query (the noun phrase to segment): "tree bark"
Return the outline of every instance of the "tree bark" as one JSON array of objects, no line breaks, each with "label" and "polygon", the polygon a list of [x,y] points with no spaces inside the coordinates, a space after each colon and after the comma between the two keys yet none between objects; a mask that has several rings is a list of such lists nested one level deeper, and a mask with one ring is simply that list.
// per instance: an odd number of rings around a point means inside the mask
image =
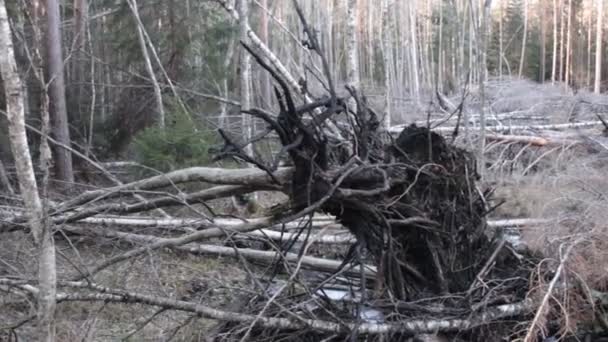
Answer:
[{"label": "tree bark", "polygon": [[[249,53],[243,49],[241,49],[239,74],[240,94],[240,106],[241,110],[246,110],[251,108],[251,59]],[[250,40],[248,35],[249,27],[249,0],[239,0],[237,6],[239,19],[240,37],[241,42],[250,45]],[[254,133],[252,116],[244,114],[242,116],[242,132],[244,141],[250,141]],[[245,148],[248,155],[252,157],[253,155],[253,144],[248,144]]]},{"label": "tree bark", "polygon": [[[540,16],[541,34],[540,41],[541,39],[540,48],[540,56],[539,61],[540,67],[540,71],[539,79],[542,84],[545,80],[546,68],[546,32],[547,26],[545,18],[542,16]],[[540,0],[539,3],[539,13],[543,13],[546,6],[544,4],[544,0]]]},{"label": "tree bark", "polygon": [[393,60],[393,46],[391,39],[392,32],[390,30],[390,11],[391,7],[388,0],[382,0],[382,38],[383,50],[382,48],[384,70],[385,86],[385,110],[383,120],[383,125],[387,131],[391,125],[391,116],[392,112],[391,108],[392,104],[392,86],[391,71]]},{"label": "tree bark", "polygon": [[[48,76],[49,84],[48,89],[51,105],[51,109],[53,128],[53,134],[58,141],[69,147],[71,143],[65,92],[64,65],[62,54],[62,50],[61,21],[59,8],[59,4],[57,0],[46,0],[47,22],[46,39]],[[56,168],[56,176],[59,181],[63,182],[63,186],[69,188],[74,182],[74,178],[71,153],[68,149],[58,148],[55,151],[56,160],[55,164]]]},{"label": "tree bark", "polygon": [[518,73],[518,77],[521,78],[522,77],[523,69],[525,61],[526,45],[527,41],[528,25],[528,1],[524,0],[523,3],[524,18],[522,44],[520,60]]},{"label": "tree bark", "polygon": [[6,7],[4,0],[0,0],[0,72],[4,84],[7,106],[7,113],[9,125],[9,135],[22,197],[27,210],[27,214],[33,237],[38,249],[38,274],[39,290],[37,294],[38,312],[37,340],[47,342],[55,341],[55,321],[54,323],[56,288],[55,250],[50,226],[45,225],[45,214],[39,195],[25,129],[25,122],[23,90],[17,69]]},{"label": "tree bark", "polygon": [[595,68],[595,72],[594,93],[599,94],[601,90],[602,62],[602,41],[603,25],[602,21],[603,13],[603,0],[597,0],[597,20],[596,37]]},{"label": "tree bark", "polygon": [[132,13],[134,17],[137,32],[138,40],[144,61],[145,66],[153,88],[156,105],[157,116],[156,121],[159,127],[164,128],[165,126],[165,115],[161,89],[156,77],[148,51],[145,35],[143,31],[145,29],[140,25],[141,21],[136,0],[127,0]]},{"label": "tree bark", "polygon": [[553,45],[552,64],[551,79],[551,83],[554,84],[556,80],[557,72],[557,57],[558,33],[557,35],[558,26],[557,13],[558,9],[557,0],[553,0]]},{"label": "tree bark", "polygon": [[565,85],[567,88],[570,83],[571,55],[571,48],[572,14],[572,0],[568,0],[568,13],[566,33],[566,46],[565,50],[566,56],[565,68],[564,73]]},{"label": "tree bark", "polygon": [[347,8],[346,37],[346,50],[347,62],[346,83],[350,86],[360,91],[359,55],[358,54],[357,36],[358,26],[358,7],[357,0],[346,0],[345,4]]}]

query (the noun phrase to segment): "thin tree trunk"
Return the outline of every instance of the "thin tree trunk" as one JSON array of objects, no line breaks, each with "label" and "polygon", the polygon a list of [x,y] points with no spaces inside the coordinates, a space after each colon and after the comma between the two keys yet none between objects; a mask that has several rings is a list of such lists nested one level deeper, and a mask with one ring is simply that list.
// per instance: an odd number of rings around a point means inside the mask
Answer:
[{"label": "thin tree trunk", "polygon": [[[539,62],[540,68],[540,72],[539,79],[542,84],[545,80],[546,68],[546,31],[547,27],[545,18],[542,16],[540,16],[541,34],[540,55]],[[545,8],[544,4],[544,0],[539,0],[539,13],[543,13]]]},{"label": "thin tree trunk", "polygon": [[383,50],[382,48],[383,56],[384,71],[385,83],[385,100],[386,102],[383,123],[386,130],[390,129],[391,123],[391,107],[392,103],[391,90],[392,86],[391,81],[392,53],[393,55],[392,44],[390,37],[392,33],[390,30],[390,11],[389,0],[382,0],[381,6],[382,6],[382,36]]},{"label": "thin tree trunk", "polygon": [[[240,79],[240,102],[241,110],[245,110],[251,108],[251,62],[249,54],[243,49],[241,49],[240,60],[239,81]],[[238,0],[238,8],[240,35],[240,40],[246,44],[249,44],[249,38],[248,34],[249,28],[249,0]],[[250,141],[253,136],[253,124],[251,116],[242,114],[242,131],[244,141]],[[249,156],[253,156],[253,147],[251,143],[246,147],[246,151]]]},{"label": "thin tree trunk", "polygon": [[499,26],[499,54],[498,58],[499,72],[499,80],[502,80],[503,74],[503,53],[504,55],[503,48],[503,25],[504,7],[503,2],[502,0],[500,5]]},{"label": "thin tree trunk", "polygon": [[358,59],[359,61],[357,42],[357,33],[358,29],[357,25],[358,11],[358,7],[357,0],[346,0],[345,4],[347,8],[346,37],[347,72],[346,75],[346,83],[358,90],[360,90],[360,77]]},{"label": "thin tree trunk", "polygon": [[553,47],[552,62],[551,83],[554,84],[556,80],[557,72],[557,54],[558,36],[557,32],[558,28],[557,12],[558,8],[557,1],[559,0],[553,0]]},{"label": "thin tree trunk", "polygon": [[528,2],[529,1],[525,0],[523,2],[524,22],[521,53],[518,73],[518,77],[521,78],[522,76],[525,59],[526,49],[527,40],[528,26]]},{"label": "thin tree trunk", "polygon": [[[265,45],[269,46],[269,25],[268,4],[268,0],[261,0],[262,13],[261,17],[260,26],[260,38]],[[261,72],[262,94],[263,102],[266,106],[270,106],[272,102],[272,97],[271,84],[269,76],[266,71],[262,70]]]},{"label": "thin tree trunk", "polygon": [[140,24],[141,20],[139,14],[137,0],[127,0],[132,13],[134,17],[137,32],[138,40],[148,75],[152,83],[156,105],[157,116],[156,121],[159,127],[164,128],[165,126],[165,115],[161,89],[156,77],[149,54],[143,29]]},{"label": "thin tree trunk", "polygon": [[572,20],[572,0],[568,0],[568,11],[566,40],[566,50],[565,75],[565,84],[567,88],[570,84],[571,54],[571,42]]},{"label": "thin tree trunk", "polygon": [[481,102],[480,121],[480,125],[479,166],[480,175],[483,177],[485,173],[485,155],[484,155],[486,139],[485,137],[486,133],[486,129],[485,106],[486,102],[485,93],[485,83],[487,79],[487,44],[488,36],[487,34],[489,22],[491,21],[490,14],[491,4],[492,0],[486,0],[482,9],[479,39],[479,49],[480,51],[478,55],[480,74],[480,92]]},{"label": "thin tree trunk", "polygon": [[444,66],[443,53],[443,1],[439,1],[439,16],[438,39],[438,53],[437,80],[436,78],[437,85],[437,89],[441,92],[443,92],[443,70]]},{"label": "thin tree trunk", "polygon": [[88,7],[87,0],[73,0],[73,10],[74,26],[73,31],[74,41],[71,48],[74,50],[72,61],[74,67],[72,68],[73,72],[73,77],[78,85],[76,88],[76,99],[79,112],[82,112],[83,93],[81,84],[84,84],[84,59],[85,55],[83,52],[86,29],[88,17]]},{"label": "thin tree trunk", "polygon": [[[53,132],[56,140],[67,146],[71,145],[65,91],[64,64],[62,53],[61,19],[59,9],[59,4],[57,0],[46,0],[47,22],[46,38],[47,58],[47,64],[49,79],[49,83],[48,90],[51,103],[51,112],[53,120]],[[72,156],[69,150],[62,148],[57,148],[55,152],[56,156],[55,162],[58,180],[63,182],[63,186],[69,188],[74,182],[74,177],[72,165]]]},{"label": "thin tree trunk", "polygon": [[565,0],[559,0],[559,4],[560,26],[560,35],[559,42],[560,46],[559,51],[559,62],[558,77],[558,81],[561,82],[564,80],[564,62],[563,58],[564,56],[564,27],[563,2]]},{"label": "thin tree trunk", "polygon": [[410,52],[412,80],[412,95],[416,104],[419,100],[419,95],[420,89],[419,78],[418,73],[419,75],[418,55],[416,30],[417,26],[417,20],[416,16],[417,0],[409,0],[408,3],[409,18],[410,30],[410,40],[411,46],[409,50]]},{"label": "thin tree trunk", "polygon": [[46,225],[44,211],[39,195],[25,129],[25,119],[23,90],[17,69],[6,7],[4,0],[0,0],[0,74],[3,80],[6,98],[10,143],[14,158],[22,198],[27,209],[28,219],[34,240],[39,249],[38,262],[38,279],[39,287],[37,293],[37,341],[50,342],[55,341],[55,323],[54,319],[56,303],[56,283],[55,250],[50,226]]},{"label": "thin tree trunk", "polygon": [[592,12],[591,10],[588,17],[587,40],[587,48],[586,83],[586,87],[590,87],[591,85],[591,80],[592,58],[592,29],[593,25]]},{"label": "thin tree trunk", "polygon": [[602,41],[603,25],[602,21],[603,13],[603,0],[597,0],[597,17],[596,40],[595,79],[594,88],[594,93],[599,94],[601,90],[601,81],[602,69],[601,71],[602,63]]}]

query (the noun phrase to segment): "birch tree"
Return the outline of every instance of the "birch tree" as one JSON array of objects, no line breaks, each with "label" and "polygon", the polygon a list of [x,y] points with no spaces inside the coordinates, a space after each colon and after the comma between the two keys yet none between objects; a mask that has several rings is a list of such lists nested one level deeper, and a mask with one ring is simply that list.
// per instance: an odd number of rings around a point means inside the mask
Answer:
[{"label": "birch tree", "polygon": [[524,20],[523,27],[523,34],[521,52],[519,67],[518,73],[518,77],[521,78],[525,61],[526,48],[528,29],[528,1],[524,0],[523,3]]},{"label": "birch tree", "polygon": [[139,44],[142,54],[147,72],[153,87],[157,114],[157,123],[159,127],[164,128],[165,126],[165,115],[161,90],[154,71],[147,45],[144,29],[142,26],[140,17],[136,0],[127,0],[129,6],[135,20],[136,30]]},{"label": "birch tree", "polygon": [[[28,221],[35,243],[39,249],[38,262],[38,269],[37,312],[38,323],[37,341],[51,342],[55,340],[55,325],[54,318],[56,303],[56,283],[55,250],[50,226],[45,224],[45,217],[43,205],[38,193],[38,188],[35,176],[25,128],[25,119],[23,90],[15,59],[8,17],[4,0],[0,0],[0,74],[4,84],[9,130],[9,139],[15,163],[21,196],[27,210]],[[53,1],[48,0],[47,4]]]},{"label": "birch tree", "polygon": [[359,59],[357,42],[358,42],[357,35],[358,27],[357,29],[358,7],[357,0],[345,0],[345,4],[347,7],[346,40],[347,69],[346,76],[346,83],[351,86],[359,90],[360,88],[360,78],[358,61]]},{"label": "birch tree", "polygon": [[557,51],[558,39],[558,18],[557,20],[558,7],[557,0],[553,0],[553,47],[552,60],[551,83],[553,84],[555,83],[557,74],[557,55],[558,49]]},{"label": "birch tree", "polygon": [[603,14],[603,0],[597,0],[597,15],[596,38],[595,66],[595,72],[594,93],[599,94],[601,89],[602,61],[602,42],[603,24],[602,20]]},{"label": "birch tree", "polygon": [[[248,52],[241,48],[239,73],[240,95],[240,106],[242,110],[251,108],[251,59]],[[249,0],[238,0],[237,9],[238,7],[239,25],[239,34],[241,42],[245,44],[249,44]],[[251,116],[247,115],[242,115],[242,127],[243,137],[245,141],[250,141],[253,136],[253,122]],[[246,148],[247,153],[249,156],[253,156],[253,147],[250,143]]]}]

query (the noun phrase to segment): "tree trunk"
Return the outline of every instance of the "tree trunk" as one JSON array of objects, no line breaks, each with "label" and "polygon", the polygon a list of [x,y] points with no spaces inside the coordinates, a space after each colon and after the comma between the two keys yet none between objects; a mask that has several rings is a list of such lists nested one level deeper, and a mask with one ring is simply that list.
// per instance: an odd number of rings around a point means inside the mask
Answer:
[{"label": "tree trunk", "polygon": [[[262,8],[261,14],[260,29],[260,37],[263,43],[269,46],[269,29],[268,0],[261,0],[260,4]],[[268,73],[261,69],[261,74],[262,94],[263,102],[266,106],[270,106],[272,102],[272,90],[270,79]]]},{"label": "tree trunk", "polygon": [[522,44],[520,60],[518,73],[518,77],[521,78],[522,76],[525,59],[526,47],[527,40],[528,24],[528,1],[524,0],[523,3],[524,20],[523,27],[523,31]]},{"label": "tree trunk", "polygon": [[[10,28],[4,0],[0,0],[0,74],[3,79],[7,106],[7,114],[9,126],[9,136],[22,198],[27,210],[29,224],[35,242],[39,249],[38,262],[38,275],[39,289],[36,294],[38,310],[37,341],[50,342],[55,341],[55,322],[54,322],[56,290],[55,250],[50,227],[45,224],[45,218],[43,206],[40,199],[27,139],[25,128],[24,99],[22,91],[22,87],[15,60]],[[53,1],[48,0],[47,4]]]},{"label": "tree trunk", "polygon": [[592,16],[593,11],[590,11],[588,16],[587,39],[587,52],[586,75],[586,81],[585,83],[586,87],[591,87],[591,81],[592,59],[592,36],[593,18],[593,14]]},{"label": "tree trunk", "polygon": [[[545,81],[546,67],[545,63],[546,59],[546,31],[547,27],[545,18],[540,15],[541,34],[540,41],[541,39],[540,50],[540,56],[539,60],[540,70],[539,80],[542,84]],[[545,8],[544,4],[544,0],[539,1],[539,13],[543,13]]]},{"label": "tree trunk", "polygon": [[137,32],[138,40],[148,75],[152,83],[156,105],[157,116],[156,121],[159,127],[164,128],[165,126],[165,115],[161,89],[157,80],[148,51],[144,30],[140,23],[141,23],[137,4],[136,0],[127,0],[132,13],[134,17]]},{"label": "tree trunk", "polygon": [[559,52],[558,77],[558,81],[561,82],[564,80],[564,59],[563,61],[564,53],[564,27],[563,2],[565,0],[559,0],[559,7],[560,23]]},{"label": "tree trunk", "polygon": [[[240,83],[240,104],[241,110],[245,110],[251,108],[251,62],[250,55],[243,49],[241,48],[239,77]],[[249,28],[249,0],[238,0],[238,14],[240,19],[239,23],[240,33],[240,41],[249,45],[249,38],[248,34]],[[253,136],[253,123],[251,115],[242,115],[242,130],[244,141],[250,141]],[[246,148],[247,153],[249,156],[253,156],[253,147],[250,143]]]},{"label": "tree trunk", "polygon": [[571,48],[572,14],[572,0],[568,0],[568,13],[566,33],[567,38],[566,39],[566,46],[565,50],[566,56],[565,68],[564,72],[565,84],[567,88],[570,83],[571,55]]},{"label": "tree trunk", "polygon": [[392,8],[389,4],[389,0],[382,0],[381,7],[382,5],[382,36],[383,50],[382,48],[383,56],[384,71],[385,83],[385,98],[386,102],[383,123],[386,130],[390,129],[391,123],[391,117],[392,95],[391,97],[392,85],[391,72],[393,61],[393,46],[391,39],[392,32],[390,30],[390,8]]},{"label": "tree trunk", "polygon": [[418,103],[419,99],[420,86],[419,81],[418,51],[417,46],[417,35],[416,37],[417,27],[416,8],[417,0],[409,0],[408,3],[409,18],[410,30],[410,43],[411,45],[409,50],[410,54],[410,61],[412,80],[411,88],[412,90],[412,95],[415,103]]},{"label": "tree trunk", "polygon": [[557,72],[557,57],[558,33],[557,35],[558,26],[557,13],[558,9],[557,0],[553,0],[553,47],[552,62],[551,83],[554,84],[556,80]]},{"label": "tree trunk", "polygon": [[346,37],[347,72],[346,75],[346,83],[358,90],[360,90],[360,77],[358,61],[359,57],[358,55],[357,36],[358,27],[357,23],[358,13],[358,7],[357,0],[347,0],[346,4],[347,8]]},{"label": "tree trunk", "polygon": [[[47,56],[47,63],[49,84],[48,88],[51,105],[51,110],[53,125],[53,134],[58,141],[67,146],[71,145],[65,93],[64,64],[62,53],[61,19],[59,9],[59,4],[57,0],[46,0],[47,22],[46,40]],[[62,182],[64,187],[70,187],[74,182],[74,176],[72,166],[72,156],[70,151],[66,149],[58,147],[55,151],[56,158],[55,162],[57,179]]]},{"label": "tree trunk", "polygon": [[502,0],[500,6],[499,27],[499,54],[498,58],[499,72],[499,79],[502,80],[503,74],[503,53],[504,55],[503,48],[503,26],[504,6]]},{"label": "tree trunk", "polygon": [[597,17],[596,40],[596,47],[595,74],[594,93],[599,94],[601,90],[601,77],[602,73],[601,69],[602,65],[602,38],[603,28],[602,24],[603,10],[603,0],[597,0]]}]

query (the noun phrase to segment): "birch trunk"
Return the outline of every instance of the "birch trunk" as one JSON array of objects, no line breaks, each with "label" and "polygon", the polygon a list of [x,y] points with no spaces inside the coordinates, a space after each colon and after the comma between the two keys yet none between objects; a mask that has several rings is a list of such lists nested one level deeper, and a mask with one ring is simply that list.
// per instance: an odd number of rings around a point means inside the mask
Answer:
[{"label": "birch trunk", "polygon": [[143,27],[140,25],[141,21],[136,0],[127,0],[132,13],[134,17],[137,32],[138,40],[148,75],[152,84],[156,103],[157,116],[156,120],[159,127],[164,128],[165,126],[165,115],[160,86],[157,80],[152,64],[148,50],[145,36],[143,31]]},{"label": "birch trunk", "polygon": [[[39,290],[37,294],[38,311],[37,340],[47,342],[55,341],[55,322],[54,322],[56,290],[55,250],[50,227],[44,224],[45,218],[43,207],[39,195],[25,129],[24,99],[22,91],[22,86],[17,69],[6,7],[4,0],[0,0],[0,72],[4,85],[7,107],[7,112],[10,143],[14,158],[22,198],[27,210],[28,220],[34,240],[39,249],[38,262],[38,274]],[[47,4],[53,2],[49,0]]]},{"label": "birch trunk", "polygon": [[567,88],[570,83],[571,55],[571,42],[572,20],[572,0],[568,0],[568,13],[566,33],[567,38],[566,39],[566,46],[565,50],[566,56],[565,69],[564,71],[565,85]]},{"label": "birch trunk", "polygon": [[[252,71],[250,55],[243,49],[241,49],[239,74],[240,90],[240,104],[241,110],[249,109],[251,106],[251,69]],[[241,42],[249,45],[249,38],[248,34],[249,28],[249,0],[238,0],[238,15],[240,19],[239,23],[240,33],[239,33]],[[250,141],[253,136],[253,126],[252,117],[248,115],[242,115],[242,131],[244,141]],[[249,156],[253,156],[253,147],[251,143],[246,147],[246,151]]]},{"label": "birch trunk", "polygon": [[357,25],[358,11],[358,7],[357,0],[346,0],[347,12],[346,35],[346,44],[347,66],[346,83],[358,90],[360,90],[360,77],[358,61],[359,59],[358,53],[357,38],[358,29]]},{"label": "birch trunk", "polygon": [[523,3],[524,18],[524,22],[522,44],[520,60],[518,73],[518,77],[521,78],[522,76],[525,59],[526,47],[527,40],[528,26],[528,1],[524,0]]},{"label": "birch trunk", "polygon": [[557,2],[559,0],[553,0],[553,45],[552,66],[551,79],[551,83],[554,84],[556,80],[557,66],[557,46],[558,42],[557,41],[558,37],[557,30],[558,23],[557,16],[557,11],[558,7]]},{"label": "birch trunk", "polygon": [[390,11],[389,0],[382,0],[381,7],[382,5],[382,36],[383,50],[382,48],[383,56],[384,71],[385,85],[385,100],[386,102],[383,123],[386,130],[390,129],[391,123],[391,114],[392,98],[391,94],[392,86],[391,78],[392,58],[393,51],[392,47],[390,27]]},{"label": "birch trunk", "polygon": [[[545,80],[546,68],[545,62],[546,50],[546,20],[541,15],[540,19],[541,31],[541,35],[540,40],[541,38],[540,51],[540,62],[539,60],[540,68],[540,72],[539,79],[542,84]],[[545,8],[543,0],[539,1],[539,13],[543,12]]]},{"label": "birch trunk", "polygon": [[559,0],[559,7],[560,23],[559,52],[558,78],[559,83],[560,82],[564,80],[563,69],[564,71],[564,59],[563,61],[564,53],[564,26],[563,5],[563,1],[565,0]]},{"label": "birch trunk", "polygon": [[418,72],[419,74],[418,57],[417,41],[416,30],[417,26],[416,9],[417,0],[409,0],[408,3],[409,16],[410,32],[410,40],[411,46],[409,50],[410,52],[410,62],[412,78],[412,94],[415,103],[418,103],[419,97],[420,88],[419,79]]},{"label": "birch trunk", "polygon": [[601,77],[602,73],[601,69],[602,65],[602,41],[603,25],[602,21],[603,13],[603,0],[597,0],[597,22],[596,35],[595,72],[594,93],[599,94],[601,90]]}]

